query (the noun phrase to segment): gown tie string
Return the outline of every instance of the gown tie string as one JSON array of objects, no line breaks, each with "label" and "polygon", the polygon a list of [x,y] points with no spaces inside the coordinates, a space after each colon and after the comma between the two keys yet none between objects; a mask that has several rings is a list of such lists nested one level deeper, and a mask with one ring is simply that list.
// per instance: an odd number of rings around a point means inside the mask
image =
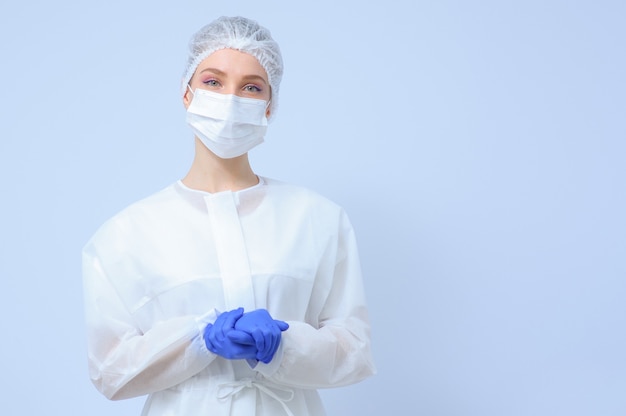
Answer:
[{"label": "gown tie string", "polygon": [[218,386],[218,399],[223,400],[227,399],[237,394],[245,388],[255,388],[280,403],[288,416],[294,416],[286,404],[288,402],[292,400],[294,396],[294,392],[292,389],[263,381],[251,379],[242,379],[240,380],[223,383]]}]

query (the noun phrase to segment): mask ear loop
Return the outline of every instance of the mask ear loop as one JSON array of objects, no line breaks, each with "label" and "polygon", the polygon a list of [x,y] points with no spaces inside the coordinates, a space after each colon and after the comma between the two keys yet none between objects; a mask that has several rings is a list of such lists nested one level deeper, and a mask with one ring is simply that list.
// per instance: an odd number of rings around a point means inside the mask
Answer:
[{"label": "mask ear loop", "polygon": [[272,101],[272,90],[270,86],[270,98],[267,102],[265,109],[266,118],[267,116],[268,118],[268,114],[267,113],[269,108]]},{"label": "mask ear loop", "polygon": [[189,83],[188,82],[187,87],[194,97],[195,97],[195,93],[194,92],[191,88]]},{"label": "mask ear loop", "polygon": [[268,99],[265,109],[264,118],[269,119],[271,113],[269,109],[271,102],[271,98],[269,101]]},{"label": "mask ear loop", "polygon": [[272,101],[273,91],[271,85],[270,88],[270,97],[267,103],[266,108],[266,112],[269,107]]}]

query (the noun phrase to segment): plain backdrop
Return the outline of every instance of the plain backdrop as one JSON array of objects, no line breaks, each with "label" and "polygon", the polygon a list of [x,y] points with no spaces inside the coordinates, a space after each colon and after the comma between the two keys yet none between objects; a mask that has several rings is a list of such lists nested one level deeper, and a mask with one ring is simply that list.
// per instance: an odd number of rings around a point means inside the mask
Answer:
[{"label": "plain backdrop", "polygon": [[185,122],[179,87],[191,34],[219,15],[245,15],[268,27],[282,48],[285,64],[279,107],[264,144],[250,152],[256,173],[313,188],[345,207],[357,231],[372,322],[377,375],[357,385],[322,392],[330,415],[527,416],[626,415],[626,206],[624,161],[626,154],[626,5],[622,0],[430,1],[152,1],[4,0],[0,5],[0,219],[1,413],[8,415],[139,415],[144,398],[110,403],[93,388],[87,376],[80,256],[82,246],[104,221],[131,203],[165,187],[185,174],[193,155],[193,137]]}]

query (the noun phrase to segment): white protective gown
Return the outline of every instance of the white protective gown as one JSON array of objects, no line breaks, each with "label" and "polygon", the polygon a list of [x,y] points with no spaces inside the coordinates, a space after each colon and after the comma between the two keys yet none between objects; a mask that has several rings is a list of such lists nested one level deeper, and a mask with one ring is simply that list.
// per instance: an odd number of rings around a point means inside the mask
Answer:
[{"label": "white protective gown", "polygon": [[[370,349],[370,331],[354,232],[344,210],[309,190],[262,177],[258,185],[241,191],[212,194],[187,188],[180,181],[149,197],[132,205],[105,223],[83,249],[83,269],[90,377],[97,388],[108,398],[121,399],[150,394],[142,413],[149,416],[224,415],[325,415],[316,389],[346,385],[362,380],[375,372]],[[273,318],[286,321],[291,326],[283,334],[279,349],[269,364],[258,363],[253,369],[245,360],[227,360],[208,351],[202,337],[204,327],[216,319],[217,313],[242,307],[247,311],[265,307]]]}]

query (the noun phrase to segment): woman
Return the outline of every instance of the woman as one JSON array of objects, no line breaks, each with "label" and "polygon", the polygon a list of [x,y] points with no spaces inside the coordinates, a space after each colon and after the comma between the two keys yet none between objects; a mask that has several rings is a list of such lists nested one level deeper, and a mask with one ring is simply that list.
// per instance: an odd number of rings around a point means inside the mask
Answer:
[{"label": "woman", "polygon": [[250,166],[246,152],[263,141],[268,119],[275,112],[283,64],[279,49],[267,30],[247,18],[222,18],[202,28],[193,38],[181,91],[189,125],[195,134],[195,157],[187,176],[167,188],[130,206],[105,223],[84,247],[83,266],[90,377],[97,388],[109,399],[121,399],[150,394],[142,415],[324,415],[316,388],[340,386],[360,381],[375,372],[370,350],[369,326],[353,230],[343,209],[309,190],[255,175]]}]

